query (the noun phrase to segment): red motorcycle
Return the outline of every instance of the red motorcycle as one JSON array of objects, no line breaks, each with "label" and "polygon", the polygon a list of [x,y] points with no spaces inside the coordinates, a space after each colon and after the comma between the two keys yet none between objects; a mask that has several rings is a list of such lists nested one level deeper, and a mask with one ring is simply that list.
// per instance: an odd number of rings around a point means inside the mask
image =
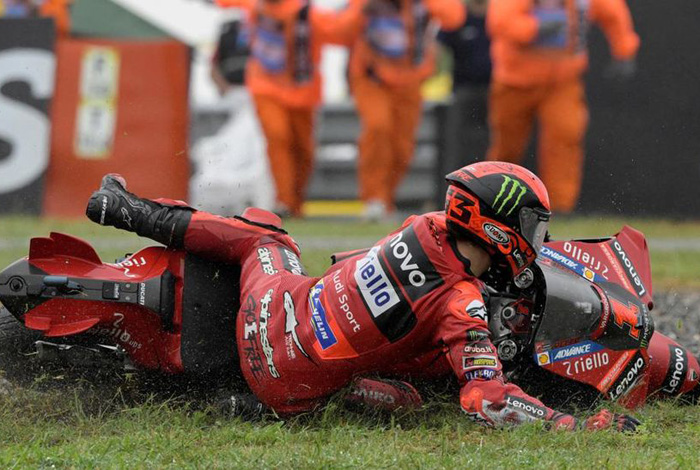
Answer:
[{"label": "red motorcycle", "polygon": [[698,394],[700,370],[697,360],[684,347],[655,330],[650,312],[653,308],[651,274],[647,244],[643,234],[629,227],[625,227],[613,237],[595,240],[552,241],[545,243],[535,264],[491,296],[489,327],[508,377],[516,383],[525,385],[531,391],[556,401],[574,390],[593,397],[603,396],[631,409],[642,404],[647,398]]},{"label": "red motorcycle", "polygon": [[[115,263],[104,263],[87,242],[65,234],[53,233],[47,238],[32,238],[28,257],[16,261],[0,273],[0,301],[4,306],[0,314],[0,349],[20,354],[30,347],[38,358],[94,366],[115,362],[134,369],[178,373],[238,375],[238,356],[234,334],[235,316],[239,308],[239,267],[217,263],[163,247],[148,247]],[[542,394],[576,384],[597,397],[604,396],[631,408],[640,405],[650,396],[696,395],[700,369],[698,362],[687,350],[655,330],[649,313],[653,306],[649,258],[644,235],[626,226],[617,236],[596,240],[551,241],[545,244],[536,263],[511,282],[494,285],[490,298],[490,330],[508,378],[521,385],[540,386]],[[445,368],[433,364],[425,376],[435,377],[450,370],[444,360]]]},{"label": "red motorcycle", "polygon": [[14,263],[0,273],[0,302],[5,306],[0,315],[0,334],[25,346],[33,331],[38,358],[85,364],[98,364],[120,362],[135,369],[156,370],[171,374],[187,373],[206,374],[237,369],[238,357],[235,342],[235,316],[239,306],[239,267],[207,261],[184,252],[155,246],[146,248],[115,263],[104,263],[93,248],[85,241],[65,234],[51,233],[48,238],[33,238],[30,243],[29,256]]}]

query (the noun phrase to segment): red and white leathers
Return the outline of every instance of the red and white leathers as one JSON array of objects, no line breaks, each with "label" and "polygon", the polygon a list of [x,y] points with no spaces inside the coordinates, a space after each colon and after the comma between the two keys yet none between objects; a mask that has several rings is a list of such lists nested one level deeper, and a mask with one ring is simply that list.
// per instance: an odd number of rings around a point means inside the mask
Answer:
[{"label": "red and white leathers", "polygon": [[283,414],[306,411],[324,402],[330,395],[348,385],[356,376],[387,375],[406,369],[406,364],[427,365],[426,358],[446,355],[461,385],[461,403],[464,410],[479,422],[496,425],[539,419],[553,421],[557,427],[573,428],[575,418],[552,410],[504,379],[496,352],[490,340],[480,282],[469,274],[469,262],[459,255],[448,233],[443,212],[410,217],[400,229],[381,240],[373,248],[352,254],[329,269],[323,277],[307,277],[299,260],[299,251],[293,239],[270,225],[271,214],[257,210],[244,213],[244,218],[231,219],[194,211],[185,236],[185,250],[215,260],[241,264],[241,306],[237,319],[237,344],[242,372],[251,389],[262,402]]}]

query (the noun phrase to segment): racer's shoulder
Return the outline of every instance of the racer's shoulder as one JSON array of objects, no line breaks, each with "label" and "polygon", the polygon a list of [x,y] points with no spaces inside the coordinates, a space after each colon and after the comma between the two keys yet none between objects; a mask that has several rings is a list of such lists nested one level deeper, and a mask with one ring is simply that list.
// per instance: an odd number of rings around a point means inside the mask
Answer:
[{"label": "racer's shoulder", "polygon": [[482,282],[476,278],[467,278],[454,284],[450,290],[449,295],[453,298],[478,298],[483,299],[484,295],[484,286]]},{"label": "racer's shoulder", "polygon": [[421,214],[415,214],[411,215],[404,220],[402,227],[405,227],[412,224],[429,223],[436,224],[440,228],[446,230],[446,219],[444,211],[434,211],[432,212],[428,212]]},{"label": "racer's shoulder", "polygon": [[465,320],[481,320],[486,321],[487,315],[486,306],[482,289],[484,285],[475,278],[459,281],[447,292],[447,309],[449,313]]},{"label": "racer's shoulder", "polygon": [[430,212],[418,215],[412,215],[406,218],[400,228],[397,229],[394,233],[400,232],[410,227],[417,233],[422,233],[427,236],[423,237],[426,239],[432,238],[439,239],[444,239],[447,234],[447,225],[445,215],[443,211],[436,212]]}]

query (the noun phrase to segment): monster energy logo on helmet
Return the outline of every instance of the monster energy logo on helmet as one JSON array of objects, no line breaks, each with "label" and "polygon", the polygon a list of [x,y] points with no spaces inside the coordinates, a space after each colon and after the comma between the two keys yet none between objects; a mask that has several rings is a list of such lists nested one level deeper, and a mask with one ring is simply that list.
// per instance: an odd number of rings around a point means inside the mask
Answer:
[{"label": "monster energy logo on helmet", "polygon": [[527,187],[517,180],[505,175],[502,175],[504,179],[499,192],[496,197],[493,203],[493,207],[496,212],[496,215],[501,215],[505,210],[505,217],[509,216],[516,208],[527,191]]}]

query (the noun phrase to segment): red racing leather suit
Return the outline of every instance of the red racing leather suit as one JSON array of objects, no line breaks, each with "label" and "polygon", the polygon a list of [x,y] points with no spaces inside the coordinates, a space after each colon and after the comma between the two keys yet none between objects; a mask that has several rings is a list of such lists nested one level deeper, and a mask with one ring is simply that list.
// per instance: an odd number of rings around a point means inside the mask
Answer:
[{"label": "red racing leather suit", "polygon": [[358,252],[330,268],[323,277],[308,277],[299,260],[299,251],[291,237],[271,227],[252,224],[241,218],[229,219],[195,211],[186,233],[184,249],[203,256],[242,265],[241,286],[241,307],[237,319],[237,344],[242,372],[251,389],[262,402],[283,414],[306,411],[322,403],[332,394],[345,387],[357,376],[390,374],[412,362],[426,366],[425,358],[446,355],[461,385],[460,402],[465,412],[481,423],[495,425],[541,419],[552,421],[556,427],[572,428],[576,424],[573,417],[554,411],[503,378],[497,353],[489,338],[486,310],[481,292],[482,284],[470,274],[469,262],[459,255],[447,231],[444,214],[435,212],[407,219],[401,228],[378,242],[369,250]]}]

